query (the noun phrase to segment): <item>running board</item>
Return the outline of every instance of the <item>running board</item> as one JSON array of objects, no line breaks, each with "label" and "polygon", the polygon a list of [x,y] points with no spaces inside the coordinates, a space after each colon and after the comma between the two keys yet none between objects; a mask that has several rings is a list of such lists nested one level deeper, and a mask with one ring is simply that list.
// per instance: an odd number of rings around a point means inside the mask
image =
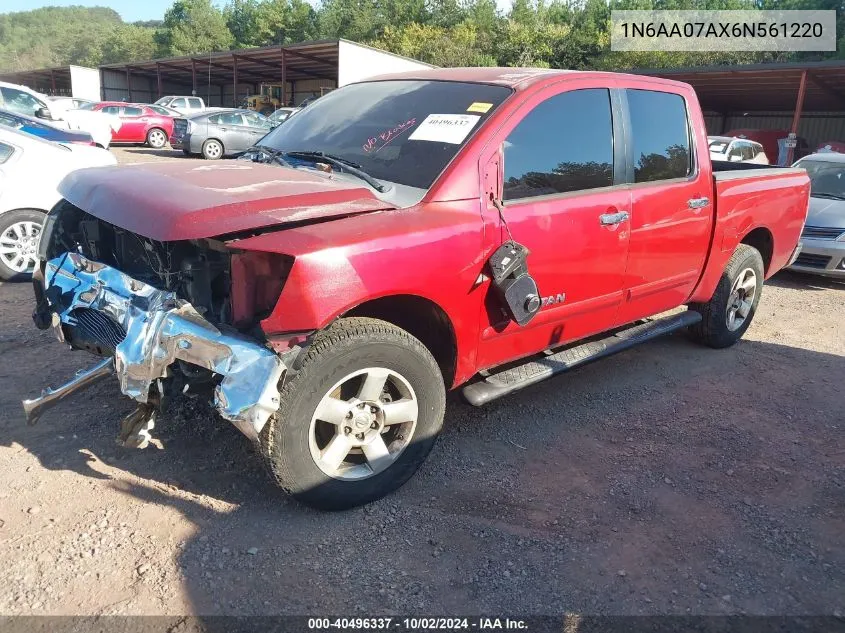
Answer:
[{"label": "running board", "polygon": [[663,318],[649,321],[618,332],[606,338],[586,343],[557,352],[546,352],[546,356],[536,357],[521,365],[489,374],[481,381],[470,384],[463,388],[462,393],[468,402],[475,406],[481,406],[495,399],[597,359],[611,355],[653,339],[690,326],[701,321],[701,315],[697,312],[690,310]]}]

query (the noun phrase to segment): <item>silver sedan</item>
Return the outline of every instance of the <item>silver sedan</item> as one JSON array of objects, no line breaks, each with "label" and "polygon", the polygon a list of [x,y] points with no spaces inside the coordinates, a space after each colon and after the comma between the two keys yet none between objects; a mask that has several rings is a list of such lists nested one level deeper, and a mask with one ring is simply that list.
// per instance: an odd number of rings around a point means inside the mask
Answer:
[{"label": "silver sedan", "polygon": [[793,270],[845,279],[845,155],[836,153],[817,153],[803,158],[794,165],[805,168],[810,176],[811,184],[810,208],[801,239],[802,247],[801,253],[791,267]]},{"label": "silver sedan", "polygon": [[174,149],[182,149],[185,154],[192,155],[200,154],[205,158],[211,160],[238,154],[254,145],[272,129],[273,125],[266,117],[256,112],[236,109],[222,109],[203,113],[186,118],[178,118],[174,120],[174,130],[169,142]]}]

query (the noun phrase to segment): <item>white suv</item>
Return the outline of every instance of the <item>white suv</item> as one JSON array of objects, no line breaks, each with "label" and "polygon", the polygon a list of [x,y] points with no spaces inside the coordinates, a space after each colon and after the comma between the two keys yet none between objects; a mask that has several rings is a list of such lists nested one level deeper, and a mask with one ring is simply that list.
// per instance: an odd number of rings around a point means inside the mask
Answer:
[{"label": "white suv", "polygon": [[205,111],[206,107],[204,101],[200,97],[184,96],[166,96],[156,100],[155,105],[165,106],[177,111],[185,115],[190,115],[199,113]]}]

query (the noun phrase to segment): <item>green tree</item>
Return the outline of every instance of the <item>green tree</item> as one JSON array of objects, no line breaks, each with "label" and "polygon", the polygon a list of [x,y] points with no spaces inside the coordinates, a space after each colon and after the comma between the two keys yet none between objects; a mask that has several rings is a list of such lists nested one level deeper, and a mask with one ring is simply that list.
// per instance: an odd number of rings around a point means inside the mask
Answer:
[{"label": "green tree", "polygon": [[177,0],[165,14],[163,26],[154,34],[159,56],[174,56],[222,50],[230,47],[233,39],[222,12],[213,5],[210,0]]},{"label": "green tree", "polygon": [[104,40],[101,47],[101,58],[100,63],[111,63],[148,60],[156,55],[155,29],[133,24],[125,24],[112,31]]}]

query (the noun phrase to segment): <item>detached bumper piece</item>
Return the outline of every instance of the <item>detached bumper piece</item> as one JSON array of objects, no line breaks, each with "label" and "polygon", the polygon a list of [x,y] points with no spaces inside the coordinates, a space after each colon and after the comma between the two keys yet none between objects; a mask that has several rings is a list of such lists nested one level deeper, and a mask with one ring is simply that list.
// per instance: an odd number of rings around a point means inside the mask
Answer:
[{"label": "detached bumper piece", "polygon": [[68,333],[80,328],[102,341],[105,349],[114,349],[114,371],[123,393],[144,405],[150,404],[154,382],[171,375],[170,366],[178,360],[209,370],[223,378],[214,391],[214,403],[220,415],[252,439],[256,439],[267,420],[277,409],[279,401],[279,382],[286,369],[284,362],[271,350],[241,335],[222,332],[200,315],[192,305],[170,292],[162,291],[132,278],[117,270],[74,253],[66,253],[47,262],[44,271],[44,294],[53,313],[51,322],[61,341],[65,341]]}]

